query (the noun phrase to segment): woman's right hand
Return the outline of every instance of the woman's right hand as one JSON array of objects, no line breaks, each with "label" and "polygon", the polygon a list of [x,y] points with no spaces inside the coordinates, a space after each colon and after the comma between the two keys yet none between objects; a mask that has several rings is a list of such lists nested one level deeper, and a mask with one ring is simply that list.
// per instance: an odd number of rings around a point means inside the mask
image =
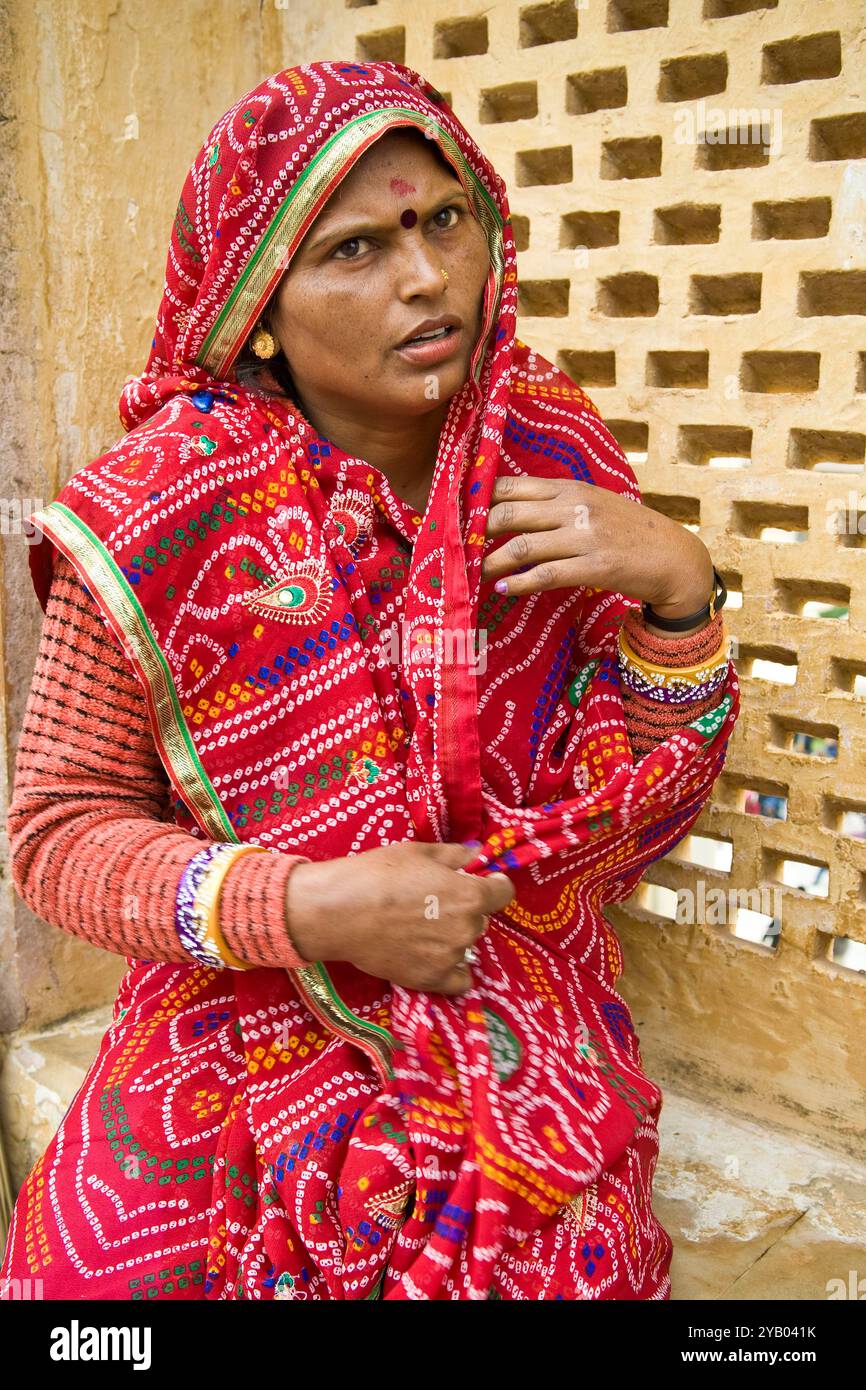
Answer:
[{"label": "woman's right hand", "polygon": [[366,973],[418,991],[460,994],[469,989],[473,980],[463,952],[486,930],[486,917],[502,909],[515,895],[514,884],[501,871],[485,876],[457,872],[476,856],[476,850],[458,843],[405,841],[343,857],[297,864],[289,875],[287,889],[287,918],[291,939],[298,953],[307,961],[347,960]]}]

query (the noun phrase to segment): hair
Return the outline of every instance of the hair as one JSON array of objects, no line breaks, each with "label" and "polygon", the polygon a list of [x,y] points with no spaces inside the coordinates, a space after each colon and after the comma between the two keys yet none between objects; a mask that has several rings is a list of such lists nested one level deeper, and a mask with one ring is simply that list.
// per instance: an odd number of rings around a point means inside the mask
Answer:
[{"label": "hair", "polygon": [[[263,360],[253,352],[250,342],[259,325],[272,335],[278,343],[277,336],[273,329],[271,316],[277,293],[276,288],[260,314],[258,322],[239,352],[233,365],[235,378],[240,385],[251,387],[265,395],[281,398],[287,396],[300,405],[298,393],[286,356],[281,347],[273,357]],[[454,178],[458,178],[456,171],[439,146],[438,141],[429,139],[417,127],[400,127],[395,130],[389,130],[382,140],[393,134],[409,135],[423,141],[443,168]],[[275,391],[260,380],[261,370],[266,367],[279,383],[279,389]]]}]

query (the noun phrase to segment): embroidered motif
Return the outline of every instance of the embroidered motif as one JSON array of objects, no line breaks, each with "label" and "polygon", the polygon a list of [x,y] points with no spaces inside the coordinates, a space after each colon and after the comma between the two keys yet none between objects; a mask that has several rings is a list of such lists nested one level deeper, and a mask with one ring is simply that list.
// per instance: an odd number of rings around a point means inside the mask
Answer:
[{"label": "embroidered motif", "polygon": [[415,1191],[415,1181],[410,1181],[373,1197],[368,1204],[368,1210],[371,1218],[387,1229],[391,1230],[399,1228],[403,1223],[409,1203]]},{"label": "embroidered motif", "polygon": [[577,1234],[582,1236],[596,1224],[596,1214],[598,1202],[598,1194],[597,1183],[594,1183],[576,1195],[562,1209],[563,1217],[568,1224],[574,1227]]},{"label": "embroidered motif", "polygon": [[354,779],[363,785],[371,785],[381,773],[381,769],[369,756],[364,756],[354,763],[348,775],[348,781]]},{"label": "embroidered motif", "polygon": [[290,623],[300,618],[317,620],[323,618],[331,606],[331,592],[323,561],[308,559],[299,562],[283,575],[268,577],[259,589],[241,596],[240,602],[258,614]]},{"label": "embroidered motif", "polygon": [[340,530],[346,545],[351,547],[364,543],[372,532],[375,513],[372,499],[369,494],[357,489],[336,493],[332,498],[329,511]]}]

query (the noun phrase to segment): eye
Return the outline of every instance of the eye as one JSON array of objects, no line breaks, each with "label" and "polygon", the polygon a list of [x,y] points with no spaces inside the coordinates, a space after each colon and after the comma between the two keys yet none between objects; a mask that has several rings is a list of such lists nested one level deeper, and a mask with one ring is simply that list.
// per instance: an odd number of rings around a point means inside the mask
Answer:
[{"label": "eye", "polygon": [[341,256],[337,253],[347,246],[352,246],[364,241],[368,240],[368,238],[360,237],[354,237],[346,240],[338,246],[332,254],[332,258],[337,259],[358,259],[357,255]]},{"label": "eye", "polygon": [[[345,255],[339,254],[345,247],[351,247],[370,240],[370,238],[360,236],[347,239],[338,246],[331,254],[331,259],[343,259],[348,260],[360,258],[361,252]],[[439,222],[436,227],[440,230],[451,230],[460,220],[463,209],[456,205],[449,205],[438,210],[433,216],[433,220],[439,218],[448,213],[454,213],[454,220],[444,224]]]},{"label": "eye", "polygon": [[450,205],[439,210],[433,217],[438,218],[444,213],[451,212],[455,213],[455,222],[451,222],[444,226],[439,224],[441,229],[449,229],[456,225],[456,221],[459,221],[462,209],[455,205]]}]

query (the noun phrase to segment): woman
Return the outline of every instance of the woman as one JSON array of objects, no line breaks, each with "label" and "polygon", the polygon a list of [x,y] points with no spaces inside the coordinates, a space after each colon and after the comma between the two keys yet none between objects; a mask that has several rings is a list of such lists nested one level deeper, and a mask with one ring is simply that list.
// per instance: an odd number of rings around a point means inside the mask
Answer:
[{"label": "woman", "polygon": [[710,559],[699,538],[644,506],[624,456],[583,391],[515,336],[516,259],[504,184],[437,92],[401,64],[311,63],[267,78],[219,120],[188,174],[174,221],[163,297],[147,370],[122,389],[123,439],[76,475],[34,519],[43,538],[29,553],[47,625],[65,612],[73,635],[61,658],[44,633],[22,738],[9,823],[16,887],[45,919],[128,955],[111,1027],[57,1134],[18,1195],[2,1276],[42,1278],[47,1298],[668,1298],[671,1242],[650,1208],[662,1093],[645,1075],[630,1014],[616,987],[623,959],[601,908],[630,895],[645,869],[693,825],[720,769],[739,706]]}]

